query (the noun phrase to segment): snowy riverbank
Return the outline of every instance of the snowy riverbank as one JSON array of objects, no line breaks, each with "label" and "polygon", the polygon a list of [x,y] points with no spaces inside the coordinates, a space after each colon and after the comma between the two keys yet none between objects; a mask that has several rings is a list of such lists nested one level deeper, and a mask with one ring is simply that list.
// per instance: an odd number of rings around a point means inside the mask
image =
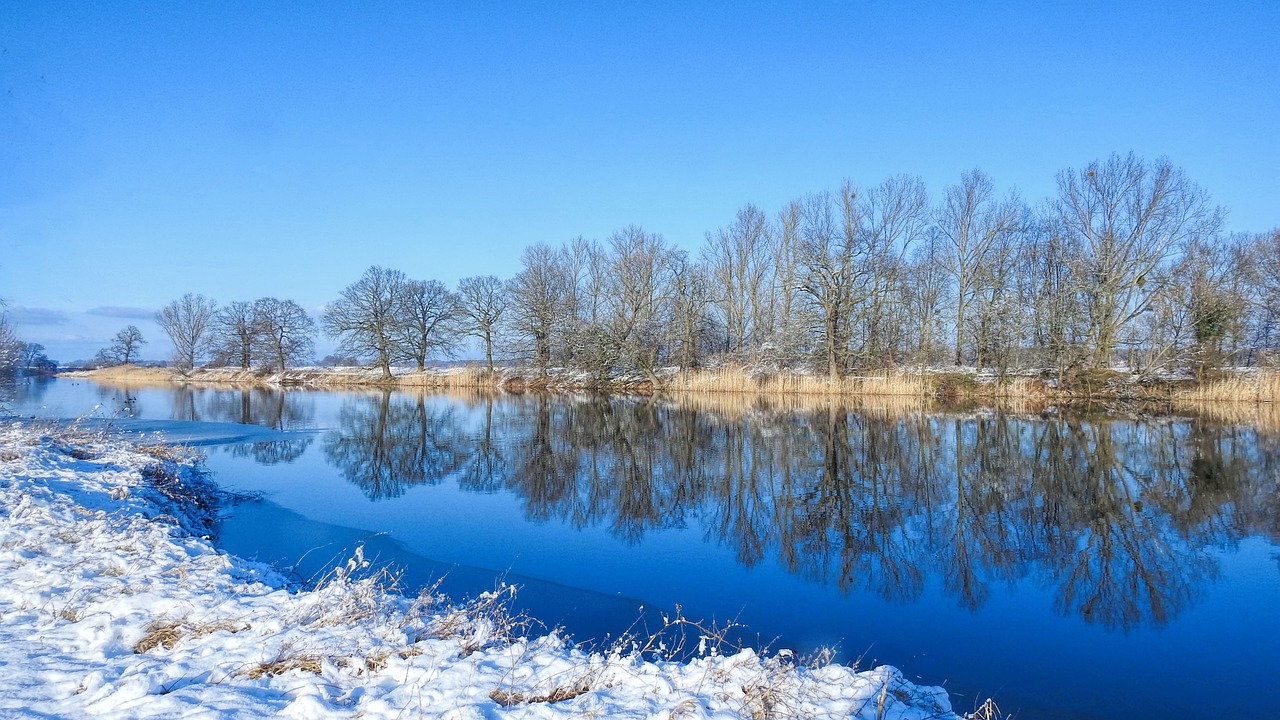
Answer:
[{"label": "snowy riverbank", "polygon": [[133,448],[121,441],[44,434],[39,428],[0,424],[0,663],[8,670],[0,681],[0,717],[327,717],[556,718],[565,717],[704,718],[761,717],[953,718],[945,690],[911,685],[892,667],[859,672],[837,665],[808,669],[748,651],[705,655],[683,663],[645,661],[628,652],[586,653],[554,637],[519,638],[495,598],[482,598],[458,608],[433,595],[409,599],[387,591],[356,558],[319,588],[297,592],[269,567],[220,554],[205,535],[219,502],[218,492],[191,463],[174,458],[166,447]]}]

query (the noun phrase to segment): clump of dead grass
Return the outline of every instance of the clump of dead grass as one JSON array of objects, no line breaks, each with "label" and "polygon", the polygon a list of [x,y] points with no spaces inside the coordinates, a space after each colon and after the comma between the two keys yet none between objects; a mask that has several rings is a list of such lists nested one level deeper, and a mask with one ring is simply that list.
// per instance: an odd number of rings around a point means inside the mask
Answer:
[{"label": "clump of dead grass", "polygon": [[544,694],[528,694],[517,692],[509,692],[500,688],[496,688],[489,693],[489,697],[496,703],[505,709],[516,705],[534,703],[545,703],[549,704],[572,699],[591,691],[590,687],[584,684],[570,687],[557,687]]},{"label": "clump of dead grass", "polygon": [[85,461],[98,459],[100,454],[95,447],[76,444],[64,446],[63,451],[66,455],[75,459]]},{"label": "clump of dead grass", "polygon": [[1003,714],[992,698],[988,698],[972,712],[961,715],[966,720],[1003,720],[1010,719],[1014,716]]},{"label": "clump of dead grass", "polygon": [[309,601],[298,608],[292,620],[303,627],[318,628],[361,623],[382,617],[388,605],[389,597],[398,589],[400,576],[387,567],[375,568],[364,556],[364,545],[357,545],[346,563],[334,568],[314,581],[308,597]]},{"label": "clump of dead grass", "polygon": [[[518,689],[512,684],[493,688],[488,697],[506,709],[516,705],[563,702],[612,685],[609,675],[638,663],[650,661],[680,661],[695,657],[714,657],[723,653],[726,648],[735,647],[727,638],[737,624],[717,625],[699,622],[685,617],[677,604],[675,615],[663,615],[657,628],[649,628],[643,615],[616,639],[607,640],[603,648],[588,651],[577,666],[552,678],[545,678],[530,688]],[[512,669],[512,677],[519,666],[518,659]]]},{"label": "clump of dead grass", "polygon": [[236,633],[250,629],[248,622],[225,619],[209,622],[199,623],[184,619],[161,619],[149,623],[145,629],[145,634],[134,644],[132,649],[135,654],[143,654],[158,647],[171,649],[185,638],[195,638],[221,631]]},{"label": "clump of dead grass", "polygon": [[[206,527],[213,522],[223,498],[220,492],[203,473],[168,460],[163,460],[142,467],[139,472],[147,486],[159,494],[171,509]],[[175,517],[175,523],[181,524]]]},{"label": "clump of dead grass", "polygon": [[138,452],[160,460],[176,463],[189,462],[199,457],[199,453],[192,448],[178,444],[155,443],[155,444],[140,445],[133,448]]},{"label": "clump of dead grass", "polygon": [[286,648],[272,660],[254,665],[238,672],[243,676],[254,680],[266,677],[282,675],[296,670],[317,675],[322,675],[324,658],[317,654],[300,652],[294,653]]},{"label": "clump of dead grass", "polygon": [[465,657],[489,646],[508,643],[520,637],[526,636],[539,624],[526,614],[513,611],[512,604],[518,591],[516,586],[505,584],[456,604],[450,604],[438,591],[438,582],[420,594],[406,620],[422,620],[422,627],[412,638],[412,642],[430,638],[453,638],[458,640],[460,655]]},{"label": "clump of dead grass", "polygon": [[134,644],[133,649],[134,654],[143,654],[157,647],[163,647],[171,650],[184,636],[183,629],[184,623],[180,621],[161,620],[152,622],[146,627],[144,636]]}]

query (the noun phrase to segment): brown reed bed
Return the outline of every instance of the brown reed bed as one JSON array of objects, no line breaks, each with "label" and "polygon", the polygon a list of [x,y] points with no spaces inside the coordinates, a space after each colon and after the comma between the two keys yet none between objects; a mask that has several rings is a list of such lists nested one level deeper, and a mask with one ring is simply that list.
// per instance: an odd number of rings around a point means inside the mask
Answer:
[{"label": "brown reed bed", "polygon": [[502,368],[492,372],[475,365],[410,371],[397,369],[389,380],[376,368],[359,367],[290,369],[285,372],[231,368],[204,368],[185,373],[172,369],[123,366],[73,374],[105,384],[135,387],[183,383],[217,386],[300,387],[334,389],[358,387],[434,391],[593,391],[674,395],[719,395],[748,397],[820,399],[883,398],[939,399],[944,401],[1034,405],[1052,402],[1087,400],[1172,401],[1178,403],[1228,403],[1263,404],[1280,402],[1280,371],[1266,370],[1247,375],[1222,376],[1197,385],[1136,383],[1108,377],[1106,383],[1072,383],[1060,390],[1035,377],[987,378],[968,373],[884,371],[856,373],[835,379],[822,375],[785,370],[765,371],[739,366],[692,370],[664,370],[652,374],[617,377],[603,382],[581,371]]},{"label": "brown reed bed", "polygon": [[1272,370],[1260,370],[1251,376],[1231,376],[1214,378],[1193,387],[1181,388],[1174,392],[1174,401],[1202,403],[1209,402],[1246,403],[1280,403],[1280,371]]},{"label": "brown reed bed", "polygon": [[716,369],[682,370],[661,378],[660,389],[669,392],[692,393],[736,393],[741,394],[810,396],[851,395],[924,396],[929,394],[927,382],[920,377],[899,373],[880,373],[861,375],[850,375],[835,379],[826,376],[782,370],[774,372],[761,372],[742,367],[725,367]]},{"label": "brown reed bed", "polygon": [[897,397],[986,398],[1044,400],[1052,394],[1044,382],[1037,379],[1017,377],[997,380],[985,380],[964,373],[914,373],[899,371],[879,371],[854,374],[835,379],[826,376],[789,371],[761,372],[742,367],[728,367],[715,369],[681,371],[662,379],[660,389],[668,392],[753,394],[771,396],[855,396],[860,397],[893,396]]},{"label": "brown reed bed", "polygon": [[880,416],[897,417],[930,411],[939,404],[934,398],[921,395],[880,395],[862,396],[819,394],[796,394],[740,392],[679,391],[661,393],[656,401],[734,420],[749,416],[771,416],[820,411],[831,408]]}]

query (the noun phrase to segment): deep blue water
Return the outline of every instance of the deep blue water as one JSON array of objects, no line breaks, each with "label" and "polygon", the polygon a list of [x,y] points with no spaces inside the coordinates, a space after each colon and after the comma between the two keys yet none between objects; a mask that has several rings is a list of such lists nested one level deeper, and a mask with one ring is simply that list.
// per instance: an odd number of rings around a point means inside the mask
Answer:
[{"label": "deep blue water", "polygon": [[218,538],[227,551],[276,563],[305,580],[346,559],[355,545],[402,570],[407,592],[444,576],[443,590],[468,596],[507,582],[520,586],[519,607],[581,639],[611,637],[679,606],[687,617],[739,624],[738,638],[806,651],[832,644],[846,661],[895,664],[916,681],[947,686],[959,711],[993,696],[1003,710],[1025,718],[1265,717],[1277,713],[1273,679],[1280,673],[1280,437],[1247,425],[1229,425],[1202,417],[1067,413],[935,412],[818,407],[787,411],[764,404],[728,408],[643,398],[514,396],[457,398],[399,393],[108,387],[64,379],[20,386],[7,402],[16,414],[75,418],[148,432],[167,428],[203,448],[219,484],[263,497],[231,509]]}]

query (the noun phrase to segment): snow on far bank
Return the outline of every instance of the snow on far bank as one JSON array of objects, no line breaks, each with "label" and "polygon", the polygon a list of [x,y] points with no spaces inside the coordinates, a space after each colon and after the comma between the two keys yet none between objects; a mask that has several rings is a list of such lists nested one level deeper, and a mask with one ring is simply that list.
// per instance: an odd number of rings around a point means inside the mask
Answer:
[{"label": "snow on far bank", "polygon": [[945,690],[911,685],[891,666],[859,672],[840,665],[798,668],[784,657],[765,657],[748,650],[724,654],[709,652],[688,662],[644,661],[632,651],[585,652],[556,637],[524,638],[502,610],[501,598],[489,595],[457,607],[432,594],[409,599],[389,591],[358,555],[319,588],[295,592],[269,567],[219,553],[206,536],[221,496],[197,467],[163,447],[133,448],[121,440],[46,434],[39,428],[0,424],[0,667],[0,717],[232,718],[274,715],[296,718],[645,718],[828,717],[909,720],[953,717]]}]

